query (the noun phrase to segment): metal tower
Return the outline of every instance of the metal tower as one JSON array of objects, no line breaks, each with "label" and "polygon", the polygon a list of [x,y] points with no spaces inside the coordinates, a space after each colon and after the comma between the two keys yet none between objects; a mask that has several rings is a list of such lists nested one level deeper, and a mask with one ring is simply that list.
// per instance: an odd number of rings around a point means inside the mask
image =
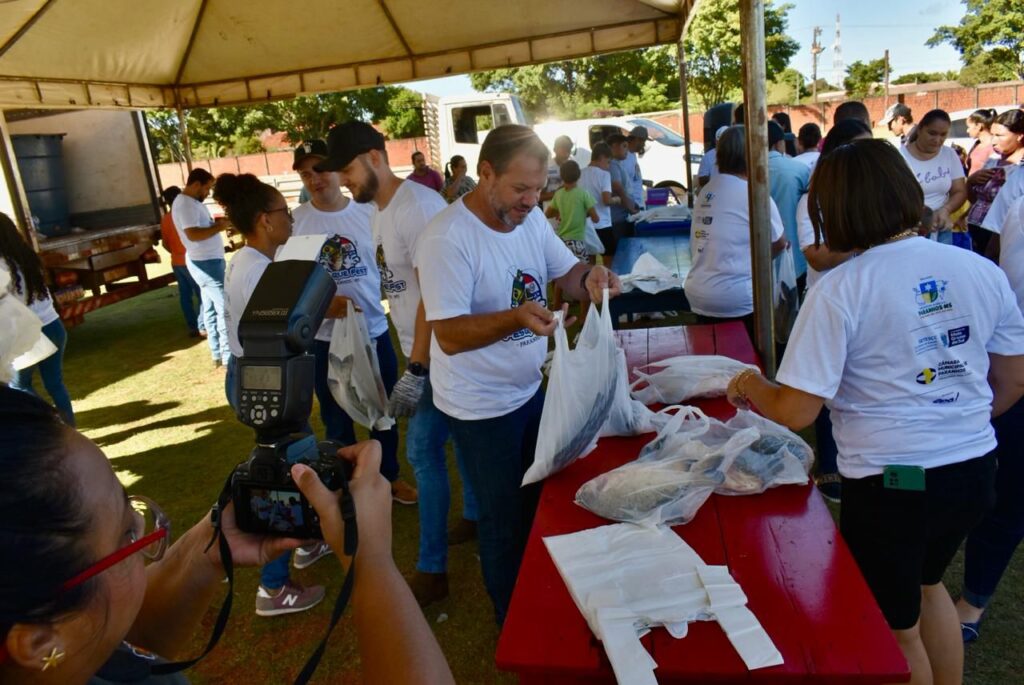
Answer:
[{"label": "metal tower", "polygon": [[833,83],[841,88],[845,77],[845,67],[842,56],[841,47],[840,22],[840,16],[838,13],[836,17],[835,36],[833,47]]}]

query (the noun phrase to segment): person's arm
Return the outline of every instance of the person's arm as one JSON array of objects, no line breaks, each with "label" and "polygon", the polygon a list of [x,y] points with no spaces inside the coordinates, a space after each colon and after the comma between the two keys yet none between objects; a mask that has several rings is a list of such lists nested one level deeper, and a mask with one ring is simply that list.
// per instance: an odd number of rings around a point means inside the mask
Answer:
[{"label": "person's arm", "polygon": [[343,318],[347,315],[349,299],[344,296],[335,296],[332,300],[326,313],[324,318]]},{"label": "person's arm", "polygon": [[817,246],[811,245],[802,250],[807,262],[817,271],[825,271],[835,267],[843,263],[857,253],[855,251],[845,252],[835,252],[831,250],[823,244]]},{"label": "person's arm", "polygon": [[558,218],[560,221],[560,214],[557,208],[552,204],[546,208],[545,212],[545,216],[549,218]]},{"label": "person's arm", "polygon": [[497,342],[525,327],[540,336],[549,336],[554,332],[556,325],[554,314],[535,301],[527,301],[517,307],[507,310],[491,313],[462,315],[453,318],[433,321],[433,333],[443,351],[449,355],[453,355],[482,348]]},{"label": "person's arm", "polygon": [[[358,531],[358,548],[352,561],[354,576],[352,605],[361,661],[362,680],[368,683],[421,684],[445,684],[455,682],[438,643],[414,597],[408,584],[399,572],[392,557],[391,502],[390,484],[380,475],[381,448],[378,442],[371,440],[341,449],[338,455],[355,463],[349,487],[355,506]],[[338,494],[327,489],[313,470],[306,466],[292,466],[292,475],[299,488],[319,514],[325,539],[340,556],[344,546],[344,524],[338,504]]]},{"label": "person's arm", "polygon": [[638,210],[636,206],[625,190],[622,183],[613,179],[612,184],[612,191],[618,198],[621,205],[630,213],[634,213]]},{"label": "person's arm", "polygon": [[588,264],[577,263],[567,273],[552,282],[561,289],[567,298],[582,302],[588,300],[598,304],[602,302],[604,289],[609,288],[609,298],[619,295],[621,291],[621,284],[618,275],[603,266],[592,266]]},{"label": "person's arm", "polygon": [[214,221],[213,225],[207,228],[191,227],[185,228],[184,232],[189,239],[193,241],[199,241],[207,239],[215,235],[220,232],[224,231],[229,227],[230,223],[225,217],[220,217]]},{"label": "person's arm", "polygon": [[965,181],[962,177],[953,180],[947,200],[935,213],[933,221],[933,226],[934,230],[947,230],[952,228],[953,222],[950,215],[958,210],[964,203],[967,199],[967,190]]},{"label": "person's arm", "polygon": [[595,207],[592,206],[588,211],[588,216],[595,225],[601,220],[597,212]]},{"label": "person's arm", "polygon": [[[214,544],[207,550],[213,531],[210,515],[205,518],[172,544],[160,561],[151,564],[146,568],[147,582],[144,602],[126,639],[131,642],[168,658],[178,658],[189,644],[214,598],[223,591],[224,570],[221,564],[218,545]],[[222,529],[230,544],[234,566],[260,566],[301,545],[303,541],[285,538],[267,537],[244,533],[236,527],[233,505],[229,505],[222,514]]]},{"label": "person's arm", "polygon": [[1015,404],[1024,394],[1024,355],[1007,356],[989,353],[990,366],[988,380],[993,393],[993,407],[992,414],[993,418],[1002,414]]},{"label": "person's arm", "polygon": [[824,403],[824,399],[797,389],[771,382],[755,371],[749,370],[736,375],[730,382],[727,389],[728,400],[735,406],[742,408],[752,405],[764,416],[795,431],[801,430],[812,424],[817,417]]},{"label": "person's arm", "polygon": [[609,191],[602,191],[601,202],[606,206],[610,206],[617,205],[621,204],[621,199],[613,194]]},{"label": "person's arm", "polygon": [[773,258],[777,256],[782,252],[788,247],[789,243],[784,235],[773,242],[771,246],[771,254]]},{"label": "person's arm", "polygon": [[698,179],[698,187],[702,187],[706,185],[710,180],[710,176],[699,176]]}]

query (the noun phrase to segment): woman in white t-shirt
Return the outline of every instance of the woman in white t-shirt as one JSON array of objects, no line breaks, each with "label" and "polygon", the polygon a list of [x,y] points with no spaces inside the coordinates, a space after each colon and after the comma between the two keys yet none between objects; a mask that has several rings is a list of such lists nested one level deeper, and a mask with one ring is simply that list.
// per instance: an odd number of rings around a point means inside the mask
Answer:
[{"label": "woman in white t-shirt", "polygon": [[[702,323],[742,320],[753,339],[753,293],[750,242],[750,224],[744,126],[736,125],[726,130],[716,144],[718,172],[701,190],[694,206],[690,246],[692,265],[684,285],[684,290],[691,309]],[[771,200],[772,255],[776,255],[785,248],[784,227],[775,202]]]},{"label": "woman in white t-shirt", "polygon": [[968,251],[950,249],[916,236],[924,199],[920,188],[895,149],[883,140],[860,140],[841,147],[819,160],[808,198],[813,223],[834,250],[863,252],[822,276],[800,310],[775,384],[752,371],[739,374],[729,383],[728,397],[735,406],[752,405],[768,418],[798,430],[813,422],[823,404],[830,407],[842,481],[841,531],[912,669],[912,683],[951,682],[960,681],[964,652],[955,609],[941,581],[944,572],[965,537],[992,504],[995,469],[991,417],[1007,410],[1024,392],[1024,320],[1004,274],[990,262]]},{"label": "woman in white t-shirt", "polygon": [[34,394],[33,377],[37,367],[45,388],[65,423],[74,428],[75,422],[70,396],[63,380],[63,357],[67,340],[67,333],[54,306],[49,290],[45,282],[42,264],[39,257],[21,235],[13,221],[6,214],[0,213],[0,256],[5,262],[11,277],[10,292],[29,307],[42,323],[42,332],[58,350],[33,366],[20,370],[11,381],[11,387]]},{"label": "woman in white t-shirt", "polygon": [[[951,119],[944,110],[936,109],[926,113],[912,133],[906,145],[900,148],[900,152],[914,174],[924,194],[924,203],[933,213],[930,235],[933,239],[945,244],[952,244],[953,221],[950,216],[961,208],[967,199],[967,192],[963,166],[956,152],[950,147],[945,145],[951,126]],[[928,229],[921,229],[921,235],[928,235]]]}]

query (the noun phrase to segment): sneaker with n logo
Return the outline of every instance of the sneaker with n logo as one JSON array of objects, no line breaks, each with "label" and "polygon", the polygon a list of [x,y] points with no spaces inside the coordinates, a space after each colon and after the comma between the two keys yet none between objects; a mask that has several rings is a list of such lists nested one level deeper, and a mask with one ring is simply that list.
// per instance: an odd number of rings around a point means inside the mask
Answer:
[{"label": "sneaker with n logo", "polygon": [[305,611],[317,605],[325,596],[325,587],[319,586],[303,587],[290,579],[283,587],[276,591],[266,589],[261,585],[258,590],[256,600],[256,614],[263,617],[280,615]]}]

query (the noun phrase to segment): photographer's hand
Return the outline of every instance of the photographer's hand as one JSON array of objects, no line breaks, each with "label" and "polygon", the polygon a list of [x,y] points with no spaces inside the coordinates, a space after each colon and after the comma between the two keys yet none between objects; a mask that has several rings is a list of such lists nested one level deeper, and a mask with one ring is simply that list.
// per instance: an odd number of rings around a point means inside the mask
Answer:
[{"label": "photographer's hand", "polygon": [[[349,488],[355,504],[357,525],[359,529],[359,545],[357,555],[357,565],[369,563],[375,558],[385,557],[391,563],[391,496],[390,483],[380,474],[381,448],[377,441],[369,440],[338,450],[338,456],[355,464]],[[320,517],[320,523],[324,538],[338,554],[344,549],[344,523],[338,503],[339,493],[328,490],[311,468],[303,465],[294,465],[291,471],[294,481]]]},{"label": "photographer's hand", "polygon": [[[286,551],[294,549],[308,541],[296,539],[261,535],[243,532],[237,526],[233,503],[229,503],[221,513],[220,517],[222,533],[225,537],[231,550],[232,561],[235,566],[261,566],[277,558]],[[218,545],[214,544],[204,551],[207,559],[212,563],[219,574],[224,575]],[[200,526],[212,532],[212,524],[209,513]],[[205,539],[209,541],[209,533]]]},{"label": "photographer's hand", "polygon": [[393,388],[389,400],[389,413],[394,417],[409,417],[414,415],[425,387],[426,376],[418,376],[407,369]]}]

